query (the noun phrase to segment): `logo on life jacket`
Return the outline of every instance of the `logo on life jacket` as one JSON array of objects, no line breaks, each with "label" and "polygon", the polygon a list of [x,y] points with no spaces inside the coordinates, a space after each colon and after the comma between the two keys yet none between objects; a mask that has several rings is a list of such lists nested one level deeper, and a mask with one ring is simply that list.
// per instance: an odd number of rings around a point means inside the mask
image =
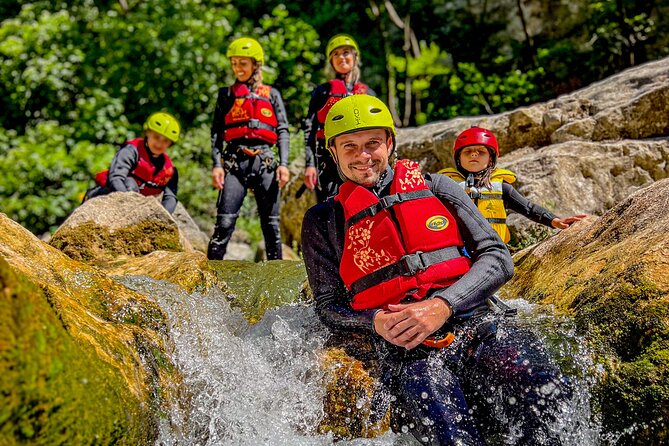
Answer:
[{"label": "logo on life jacket", "polygon": [[425,222],[427,229],[433,231],[441,231],[447,228],[449,223],[446,217],[439,215],[431,217]]},{"label": "logo on life jacket", "polygon": [[268,117],[268,118],[273,116],[273,112],[269,109],[268,108],[264,108],[260,110],[260,112],[263,116]]}]

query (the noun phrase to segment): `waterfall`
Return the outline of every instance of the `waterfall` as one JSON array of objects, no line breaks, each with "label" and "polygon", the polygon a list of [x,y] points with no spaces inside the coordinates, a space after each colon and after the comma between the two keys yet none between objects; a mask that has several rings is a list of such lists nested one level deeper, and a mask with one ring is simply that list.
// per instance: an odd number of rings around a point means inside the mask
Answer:
[{"label": "waterfall", "polygon": [[[239,310],[230,305],[230,297],[215,289],[205,292],[187,293],[176,285],[143,277],[127,276],[119,279],[128,287],[155,299],[169,316],[170,336],[174,344],[173,360],[183,375],[188,398],[178,404],[169,404],[160,427],[159,446],[193,445],[250,445],[293,446],[330,445],[335,442],[331,434],[318,433],[318,425],[323,416],[324,373],[320,366],[319,357],[328,335],[309,304],[289,304],[269,309],[257,324],[250,325]],[[590,411],[590,389],[598,372],[590,360],[590,354],[568,319],[557,319],[550,311],[516,299],[509,304],[519,309],[520,322],[536,327],[561,367],[571,379],[575,389],[573,400],[562,408],[557,423],[552,428],[559,432],[563,445],[593,446],[601,444],[599,425]],[[409,434],[388,432],[379,438],[338,441],[337,445],[419,445]]]}]

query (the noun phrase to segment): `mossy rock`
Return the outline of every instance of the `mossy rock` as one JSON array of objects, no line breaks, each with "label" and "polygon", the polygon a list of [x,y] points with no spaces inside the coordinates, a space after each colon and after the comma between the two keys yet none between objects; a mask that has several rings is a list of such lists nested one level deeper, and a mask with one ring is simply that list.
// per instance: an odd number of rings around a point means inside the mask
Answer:
[{"label": "mossy rock", "polygon": [[118,192],[91,199],[76,209],[58,229],[50,240],[50,244],[65,253],[73,259],[96,265],[103,265],[118,258],[137,257],[159,250],[172,251],[182,251],[192,248],[189,243],[181,234],[177,223],[154,197],[145,197],[135,192]]},{"label": "mossy rock", "polygon": [[377,379],[371,375],[362,362],[348,355],[343,348],[329,348],[324,351],[322,358],[322,366],[326,373],[326,394],[324,402],[324,410],[325,414],[317,430],[322,433],[332,433],[335,439],[372,438],[379,436],[388,431],[390,424],[390,409],[386,410],[381,416],[375,415],[372,409],[379,410],[379,407],[373,407],[374,394],[377,390]]},{"label": "mossy rock", "polygon": [[5,260],[0,257],[0,289],[2,293],[0,304],[0,349],[0,387],[3,391],[0,406],[0,444],[33,444],[37,445],[74,444],[152,444],[157,434],[155,420],[151,420],[142,400],[126,384],[123,377],[115,367],[100,358],[93,345],[81,342],[72,337],[51,306],[48,297],[23,274],[14,272]]},{"label": "mossy rock", "polygon": [[[284,305],[310,301],[306,273],[303,262],[284,260],[278,260],[256,263],[248,261],[224,260],[222,261],[210,261],[209,264],[219,280],[225,283],[227,292],[231,302],[231,306],[239,308],[250,323],[255,323],[261,319],[267,309]],[[273,290],[271,294],[268,290]]]},{"label": "mossy rock", "polygon": [[669,329],[669,280],[667,254],[669,250],[669,215],[666,211],[666,204],[669,200],[669,180],[662,180],[636,193],[598,219],[592,218],[577,224],[548,240],[514,255],[516,270],[514,278],[503,287],[502,294],[507,297],[519,297],[553,306],[557,311],[573,316],[580,331],[590,343],[606,373],[595,389],[595,400],[600,409],[605,430],[616,434],[621,433],[621,443],[633,445],[660,444],[669,437],[669,425],[657,420],[665,420],[669,411]]},{"label": "mossy rock", "polygon": [[87,444],[91,443],[152,444],[156,438],[159,415],[164,405],[185,401],[182,395],[181,376],[169,357],[170,346],[167,329],[167,317],[156,303],[116,282],[97,269],[72,259],[40,240],[0,213],[0,253],[2,277],[1,289],[5,295],[0,323],[3,373],[2,394],[8,408],[0,424],[11,441],[35,444]]},{"label": "mossy rock", "polygon": [[103,264],[121,256],[141,256],[158,250],[177,251],[183,251],[180,241],[178,228],[160,221],[141,221],[140,223],[112,231],[108,228],[92,222],[86,222],[76,227],[64,228],[58,231],[51,239],[49,243],[73,259],[89,263]]},{"label": "mossy rock", "polygon": [[224,281],[220,280],[210,266],[205,254],[198,252],[178,252],[156,251],[142,257],[128,258],[111,262],[104,268],[109,274],[118,276],[131,275],[145,275],[157,280],[164,280],[178,285],[188,292],[208,290],[215,286],[221,288],[225,294],[232,294]]}]

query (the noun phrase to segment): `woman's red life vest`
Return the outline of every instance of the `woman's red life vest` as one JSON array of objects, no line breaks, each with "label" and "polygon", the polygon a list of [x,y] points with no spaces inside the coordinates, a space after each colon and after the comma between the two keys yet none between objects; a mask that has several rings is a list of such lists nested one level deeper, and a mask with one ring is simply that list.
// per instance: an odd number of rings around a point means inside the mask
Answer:
[{"label": "woman's red life vest", "polygon": [[317,138],[322,140],[325,138],[324,131],[324,124],[328,113],[331,107],[342,98],[355,94],[366,94],[368,90],[368,85],[361,83],[354,83],[352,91],[348,90],[344,81],[340,79],[333,79],[329,81],[330,87],[329,97],[325,104],[317,113],[317,119],[319,124],[316,136]]},{"label": "woman's red life vest", "polygon": [[276,130],[278,123],[275,111],[270,100],[271,85],[260,85],[252,94],[246,84],[237,82],[231,88],[232,93],[235,97],[235,102],[225,117],[225,127],[224,140],[228,142],[239,138],[254,139],[259,139],[273,145],[276,144],[278,138]]},{"label": "woman's red life vest", "polygon": [[431,289],[449,287],[471,268],[471,260],[460,253],[463,242],[457,224],[452,215],[442,203],[429,189],[417,163],[410,160],[399,160],[396,165],[390,195],[380,199],[366,188],[350,181],[344,182],[335,198],[343,206],[346,225],[344,245],[339,271],[346,288],[353,292],[352,309],[359,310],[385,308],[390,304],[395,304],[410,296],[416,299],[423,299]]},{"label": "woman's red life vest", "polygon": [[[162,169],[156,172],[153,164],[144,143],[144,138],[136,138],[125,143],[132,145],[137,149],[139,157],[137,165],[131,172],[130,175],[136,182],[142,195],[148,196],[155,195],[162,193],[174,174],[174,167],[169,157],[163,153],[165,160]],[[107,185],[109,169],[97,174],[95,178],[97,184],[103,187]]]}]

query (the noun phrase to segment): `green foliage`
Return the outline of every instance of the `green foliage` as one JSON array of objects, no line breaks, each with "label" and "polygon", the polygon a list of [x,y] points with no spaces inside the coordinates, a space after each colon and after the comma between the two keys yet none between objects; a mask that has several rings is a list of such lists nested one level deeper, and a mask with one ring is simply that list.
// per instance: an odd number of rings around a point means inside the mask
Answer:
[{"label": "green foliage", "polygon": [[[348,1],[324,0],[315,8],[305,0],[249,0],[243,3],[226,0],[130,1],[75,0],[68,2],[6,0],[0,4],[0,131],[1,168],[15,175],[0,177],[0,208],[36,233],[57,226],[77,204],[95,171],[106,167],[118,144],[141,133],[141,125],[149,113],[163,109],[178,116],[186,132],[181,142],[170,151],[181,174],[179,196],[198,223],[209,226],[214,218],[215,191],[210,186],[209,127],[218,89],[234,80],[224,53],[231,39],[245,34],[258,38],[266,52],[265,80],[281,91],[293,131],[300,127],[313,87],[323,81],[324,45],[331,36],[342,31],[355,37],[361,49],[363,79],[383,98],[392,93],[400,107],[410,110],[409,125],[466,115],[498,113],[574,90],[627,67],[669,54],[669,26],[664,19],[668,8],[661,2],[634,2],[630,0],[586,2],[581,0],[553,5],[530,19],[543,25],[530,28],[531,42],[521,27],[517,2],[476,3],[460,1],[422,0],[362,4]],[[401,22],[410,24],[420,48],[420,56],[407,56],[406,30],[390,19],[390,3]],[[251,221],[254,206],[248,206]]]},{"label": "green foliage", "polygon": [[0,176],[0,209],[12,219],[21,223],[36,233],[46,232],[58,225],[81,200],[83,193],[90,184],[94,173],[107,167],[114,153],[113,146],[75,140],[72,129],[60,126],[55,121],[45,121],[26,129],[25,135],[18,135],[16,131],[0,129],[0,171],[8,173]]}]

